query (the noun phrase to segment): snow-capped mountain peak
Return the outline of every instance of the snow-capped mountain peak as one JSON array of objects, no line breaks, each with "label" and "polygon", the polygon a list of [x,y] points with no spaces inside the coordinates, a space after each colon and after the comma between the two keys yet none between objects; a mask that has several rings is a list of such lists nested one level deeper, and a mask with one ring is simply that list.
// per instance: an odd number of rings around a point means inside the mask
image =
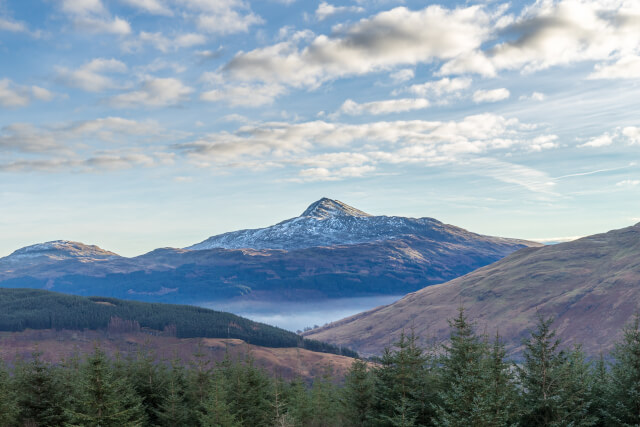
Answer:
[{"label": "snow-capped mountain peak", "polygon": [[371,215],[346,204],[340,201],[327,198],[323,198],[311,204],[302,214],[301,217],[309,217],[321,220],[330,218],[343,216],[360,217],[371,217]]},{"label": "snow-capped mountain peak", "polygon": [[47,258],[51,260],[76,259],[83,261],[88,261],[110,259],[120,256],[115,253],[111,252],[94,245],[88,245],[78,242],[63,240],[56,240],[27,246],[19,249],[3,259],[6,261],[21,261],[29,259],[42,258]]}]

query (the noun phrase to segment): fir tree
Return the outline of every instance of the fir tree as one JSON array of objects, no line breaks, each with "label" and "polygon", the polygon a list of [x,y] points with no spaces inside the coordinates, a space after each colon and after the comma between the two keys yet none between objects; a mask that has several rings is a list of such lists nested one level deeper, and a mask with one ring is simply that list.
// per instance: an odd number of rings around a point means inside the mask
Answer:
[{"label": "fir tree", "polygon": [[17,408],[15,400],[15,394],[12,387],[11,380],[2,360],[0,360],[0,427],[8,427],[16,424]]},{"label": "fir tree", "polygon": [[616,346],[612,354],[614,361],[611,367],[611,378],[609,398],[610,403],[606,415],[606,420],[610,425],[623,426],[633,426],[640,425],[640,318],[637,313],[631,324],[625,327],[623,339]]},{"label": "fir tree", "polygon": [[490,349],[487,356],[484,360],[481,371],[482,391],[479,397],[479,415],[483,425],[489,427],[507,426],[515,424],[517,417],[517,401],[515,397],[517,394],[516,382],[511,369],[511,365],[506,361],[506,350],[497,331],[493,344]]},{"label": "fir tree", "polygon": [[463,307],[459,307],[459,316],[449,321],[451,329],[450,344],[444,347],[445,354],[441,360],[442,370],[442,383],[446,385],[441,394],[442,403],[437,409],[437,425],[450,426],[482,426],[482,395],[485,386],[482,376],[483,361],[486,349],[486,345],[475,333],[472,325],[468,320]]},{"label": "fir tree", "polygon": [[312,421],[312,412],[311,401],[309,393],[302,378],[298,376],[289,383],[285,396],[286,401],[287,413],[291,422],[296,426],[306,426]]},{"label": "fir tree", "polygon": [[333,371],[332,367],[326,367],[322,375],[314,380],[311,393],[312,413],[313,421],[310,426],[317,427],[329,427],[337,425],[337,413],[336,409],[338,404],[336,388],[334,384]]},{"label": "fir tree", "polygon": [[372,374],[369,371],[368,364],[360,359],[356,359],[352,364],[345,378],[344,385],[341,391],[341,397],[340,399],[342,416],[346,424],[355,427],[362,427],[366,426],[373,410],[374,398],[374,382]]},{"label": "fir tree", "polygon": [[200,424],[204,427],[234,427],[242,425],[235,419],[228,402],[228,394],[226,381],[225,377],[221,371],[216,371],[213,376],[209,391],[208,396],[203,405],[203,411],[200,417]]},{"label": "fir tree", "polygon": [[37,351],[32,354],[32,359],[28,363],[20,362],[17,367],[16,382],[19,418],[23,424],[34,423],[39,426],[58,426],[64,424],[67,420],[64,409],[68,396],[64,393],[59,374],[52,366],[41,359],[42,353]]},{"label": "fir tree", "polygon": [[72,425],[85,426],[115,427],[122,426],[143,426],[145,419],[141,399],[131,391],[131,384],[115,377],[110,364],[105,354],[100,348],[96,347],[93,354],[88,357],[82,369],[79,392],[76,398],[77,403],[75,410],[71,411]]},{"label": "fir tree", "polygon": [[166,387],[165,397],[163,401],[155,412],[156,417],[160,426],[169,427],[187,425],[189,421],[189,413],[185,397],[186,381],[184,369],[178,360],[174,360],[168,373],[168,377],[165,383]]}]

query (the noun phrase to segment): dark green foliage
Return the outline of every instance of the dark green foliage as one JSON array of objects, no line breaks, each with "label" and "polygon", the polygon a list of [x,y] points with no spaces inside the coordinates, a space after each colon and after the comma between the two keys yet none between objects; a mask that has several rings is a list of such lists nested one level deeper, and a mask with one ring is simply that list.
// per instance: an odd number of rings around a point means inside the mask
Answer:
[{"label": "dark green foliage", "polygon": [[32,360],[28,362],[19,362],[16,368],[15,377],[15,383],[18,407],[19,421],[24,424],[34,423],[40,426],[58,426],[64,424],[68,419],[64,410],[69,400],[59,370],[41,359],[41,353],[35,352],[32,356]]},{"label": "dark green foliage", "polygon": [[366,426],[373,409],[375,393],[374,388],[374,379],[369,370],[367,363],[361,360],[355,360],[345,378],[344,385],[341,392],[341,399],[340,399],[342,416],[346,423],[354,427],[362,427]]},{"label": "dark green foliage", "polygon": [[521,405],[523,413],[521,418],[527,425],[550,426],[563,426],[568,424],[583,426],[593,425],[595,421],[589,414],[591,389],[589,370],[581,350],[577,348],[568,353],[558,349],[560,341],[555,338],[555,331],[551,329],[552,318],[546,319],[539,315],[536,330],[532,332],[530,339],[525,342],[524,363],[517,368],[519,376],[523,389]]},{"label": "dark green foliage", "polygon": [[590,364],[579,347],[561,350],[550,320],[540,317],[536,328],[525,343],[524,360],[515,366],[506,360],[504,347],[498,334],[492,343],[486,336],[477,336],[462,308],[459,315],[451,321],[451,340],[442,350],[420,348],[413,333],[403,334],[376,362],[355,361],[344,379],[335,378],[330,367],[310,383],[300,378],[287,381],[272,376],[256,364],[249,351],[237,362],[228,356],[221,362],[214,364],[200,346],[189,366],[157,360],[153,354],[143,351],[130,358],[109,357],[98,347],[88,356],[75,355],[57,365],[44,362],[39,352],[9,368],[0,365],[0,426],[190,426],[243,427],[266,426],[292,427],[375,426],[471,426],[484,427],[523,426],[640,426],[640,322],[638,318],[628,327],[609,364],[603,358]]},{"label": "dark green foliage", "polygon": [[16,423],[17,411],[17,407],[14,393],[12,392],[11,381],[9,374],[1,360],[0,361],[0,427],[6,427],[14,425]]},{"label": "dark green foliage", "polygon": [[485,421],[484,405],[485,393],[485,381],[483,367],[483,363],[486,352],[486,345],[475,333],[472,325],[468,320],[461,306],[458,317],[449,321],[451,329],[450,345],[444,347],[445,354],[441,361],[441,373],[442,383],[448,386],[439,394],[443,403],[437,408],[438,418],[437,425],[450,426],[482,426]]},{"label": "dark green foliage", "polygon": [[640,318],[637,314],[632,323],[625,328],[623,341],[617,345],[613,353],[614,362],[611,367],[609,390],[609,406],[606,412],[606,419],[609,425],[620,426],[634,426],[640,424]]},{"label": "dark green foliage", "polygon": [[140,327],[162,332],[165,328],[174,329],[179,338],[237,338],[252,344],[270,347],[299,347],[315,351],[357,357],[357,352],[314,340],[308,340],[290,331],[253,321],[228,313],[192,306],[135,302],[102,297],[85,297],[66,295],[48,291],[29,289],[10,289],[0,288],[0,331],[21,331],[28,328],[35,329],[106,330],[114,320],[137,322]]},{"label": "dark green foliage", "polygon": [[145,425],[146,418],[142,398],[133,391],[132,383],[126,378],[119,378],[115,376],[110,362],[102,350],[96,346],[94,353],[88,357],[78,378],[79,384],[75,401],[75,407],[69,411],[72,425],[83,426],[95,426],[108,427],[129,426],[133,427]]}]

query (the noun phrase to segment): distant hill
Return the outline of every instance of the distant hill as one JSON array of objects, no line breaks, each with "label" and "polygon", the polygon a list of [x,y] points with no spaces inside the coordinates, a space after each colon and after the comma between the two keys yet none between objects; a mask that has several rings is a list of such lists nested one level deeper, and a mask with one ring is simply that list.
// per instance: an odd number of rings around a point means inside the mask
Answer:
[{"label": "distant hill", "polygon": [[111,252],[74,242],[60,241],[29,246],[0,259],[0,286],[40,288],[87,296],[96,294],[120,298],[176,303],[199,303],[241,298],[265,301],[293,300],[300,301],[328,298],[406,294],[426,286],[450,280],[498,260],[522,247],[541,246],[535,242],[479,235],[429,218],[413,218],[373,216],[336,200],[322,199],[313,204],[300,216],[263,229],[239,231],[212,237],[187,249],[162,248],[134,258],[121,257]]},{"label": "distant hill", "polygon": [[100,297],[87,298],[34,289],[0,289],[0,331],[20,332],[28,329],[39,330],[109,330],[117,332],[136,332],[146,330],[155,335],[174,336],[178,338],[214,338],[239,339],[251,344],[274,348],[297,347],[315,351],[355,356],[354,352],[312,340],[304,339],[298,335],[282,329],[253,321],[232,314],[197,307],[129,301]]},{"label": "distant hill", "polygon": [[534,325],[536,313],[555,317],[555,326],[566,345],[583,344],[585,351],[592,356],[609,352],[621,334],[623,328],[640,309],[640,224],[633,226],[550,246],[523,249],[495,263],[443,284],[428,287],[410,294],[393,304],[371,310],[308,332],[307,337],[351,347],[365,354],[377,354],[404,329],[414,328],[416,333],[427,339],[446,340],[449,332],[447,319],[452,318],[460,305],[464,305],[470,318],[476,321],[479,332],[495,333],[496,327],[505,340],[512,355],[521,352],[521,340]]}]

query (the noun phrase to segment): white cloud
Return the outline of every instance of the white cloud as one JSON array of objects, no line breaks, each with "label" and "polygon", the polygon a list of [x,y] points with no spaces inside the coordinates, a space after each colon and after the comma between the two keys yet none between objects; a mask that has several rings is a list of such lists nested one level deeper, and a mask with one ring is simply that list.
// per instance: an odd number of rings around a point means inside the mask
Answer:
[{"label": "white cloud", "polygon": [[117,35],[126,35],[131,33],[131,28],[129,22],[119,17],[112,17],[108,11],[104,6],[101,0],[62,0],[61,6],[63,11],[67,14],[76,28],[89,33],[109,33]]},{"label": "white cloud", "polygon": [[[388,121],[359,124],[331,123],[320,120],[298,123],[268,122],[241,126],[234,132],[221,132],[209,134],[193,141],[175,145],[176,149],[184,153],[199,167],[240,167],[244,168],[293,166],[299,168],[295,180],[332,180],[369,173],[383,163],[389,165],[408,164],[422,166],[433,164],[458,164],[498,153],[505,154],[514,151],[528,151],[551,147],[544,144],[553,143],[555,136],[528,136],[530,126],[523,125],[516,120],[490,114],[468,116],[462,120],[445,122],[416,120],[412,121]],[[546,175],[521,166],[500,163],[502,172],[495,171],[488,175],[500,180],[519,185],[533,191],[549,193],[551,185]],[[477,164],[484,174],[488,160]]]},{"label": "white cloud", "polygon": [[22,88],[18,87],[10,80],[5,78],[6,79],[0,79],[0,106],[5,107],[23,107],[28,105],[30,101],[28,94]]},{"label": "white cloud", "polygon": [[33,31],[29,30],[27,24],[21,21],[16,21],[12,19],[5,17],[0,16],[0,31],[5,31],[17,33],[22,33],[27,34],[35,38],[41,37],[41,31]]},{"label": "white cloud", "polygon": [[496,102],[510,98],[510,92],[505,88],[498,88],[500,89],[486,90],[478,90],[474,92],[473,97],[474,102],[479,103],[492,102]]},{"label": "white cloud", "polygon": [[411,69],[401,69],[390,74],[391,79],[397,84],[398,83],[402,83],[410,80],[414,78],[415,76],[415,70]]},{"label": "white cloud", "polygon": [[127,66],[122,62],[116,59],[96,58],[80,67],[76,70],[72,70],[62,67],[57,67],[58,80],[67,86],[79,88],[86,91],[93,92],[101,92],[110,89],[120,88],[122,86],[113,79],[105,75],[107,73],[123,73],[127,71]]},{"label": "white cloud", "polygon": [[119,0],[124,3],[147,12],[151,14],[156,15],[173,16],[173,12],[167,7],[165,3],[159,0]]},{"label": "white cloud", "polygon": [[41,101],[50,101],[54,98],[54,94],[46,89],[36,86],[27,87],[19,85],[8,79],[0,79],[0,107],[10,108],[27,107],[31,102],[33,98]]},{"label": "white cloud", "polygon": [[[490,76],[503,69],[528,72],[585,61],[607,60],[616,55],[623,57],[637,51],[640,40],[640,33],[637,29],[638,23],[638,7],[636,2],[623,0],[564,0],[558,1],[542,0],[524,8],[521,15],[515,19],[505,16],[495,22],[492,38],[497,39],[502,35],[506,35],[508,40],[492,46],[488,44],[484,50],[477,49],[471,54],[454,58],[443,66],[441,70],[442,74],[472,72]],[[604,68],[596,69],[595,75],[615,74],[614,69]],[[625,68],[630,64],[625,63],[619,68]]]},{"label": "white cloud", "polygon": [[226,85],[221,88],[210,90],[202,93],[199,99],[212,102],[221,101],[225,101],[233,106],[243,106],[256,107],[272,103],[277,96],[285,92],[285,88],[277,84],[239,84],[237,85]]},{"label": "white cloud", "polygon": [[598,148],[608,146],[614,143],[614,135],[606,133],[605,134],[592,138],[585,143],[578,146],[579,147],[583,147]]},{"label": "white cloud", "polygon": [[366,74],[377,71],[389,70],[401,65],[414,65],[438,59],[446,59],[464,55],[478,48],[490,33],[491,17],[480,5],[450,10],[439,6],[433,5],[418,11],[414,11],[401,7],[380,13],[351,25],[340,25],[334,28],[333,36],[318,35],[307,47],[299,49],[293,41],[284,42],[236,55],[223,69],[234,78],[247,81],[277,82],[297,87],[314,87],[325,81],[341,77]]},{"label": "white cloud", "polygon": [[472,82],[471,78],[443,78],[436,81],[431,81],[420,84],[415,84],[405,88],[397,92],[405,92],[414,94],[420,96],[433,96],[440,97],[447,94],[461,91],[470,87]]},{"label": "white cloud", "polygon": [[51,101],[55,96],[52,92],[44,88],[37,86],[32,86],[31,88],[32,96],[37,99],[43,101]]},{"label": "white cloud", "polygon": [[594,72],[589,75],[588,79],[640,79],[640,56],[636,55],[626,55],[614,63],[605,65],[603,64],[599,64],[595,66]]},{"label": "white cloud", "polygon": [[151,107],[160,107],[174,105],[187,101],[193,89],[184,85],[180,80],[173,78],[147,78],[140,86],[138,90],[122,94],[115,96],[110,99],[110,104],[117,108],[130,108],[142,106]]},{"label": "white cloud", "polygon": [[622,129],[622,135],[623,135],[627,138],[629,143],[632,144],[640,144],[640,127],[637,127],[629,126]]},{"label": "white cloud", "polygon": [[262,18],[252,12],[248,4],[241,0],[177,0],[178,3],[186,6],[186,8],[194,13],[193,17],[199,30],[204,32],[218,34],[230,34],[243,32],[247,32],[251,26],[261,24],[264,22]]},{"label": "white cloud", "polygon": [[423,98],[405,98],[403,99],[396,99],[363,103],[357,103],[350,99],[346,100],[342,105],[339,111],[341,113],[351,115],[357,115],[368,114],[377,115],[393,113],[398,113],[427,108],[430,104],[428,100]]},{"label": "white cloud", "polygon": [[634,180],[629,179],[621,181],[617,183],[616,182],[616,186],[623,187],[634,187],[640,185],[640,180]]},{"label": "white cloud", "polygon": [[523,95],[519,97],[519,100],[529,100],[536,101],[540,102],[545,100],[546,97],[544,93],[538,92],[534,92],[530,95]]},{"label": "white cloud", "polygon": [[336,6],[328,3],[323,0],[319,5],[315,12],[315,15],[318,20],[321,21],[333,15],[341,13],[350,12],[364,12],[364,8],[357,6]]},{"label": "white cloud", "polygon": [[125,50],[130,51],[144,44],[150,44],[158,50],[164,53],[171,51],[176,51],[182,48],[188,48],[206,43],[207,39],[203,34],[191,33],[180,34],[170,38],[159,32],[153,33],[141,31],[139,35],[138,39],[134,41],[128,41],[123,45]]}]

